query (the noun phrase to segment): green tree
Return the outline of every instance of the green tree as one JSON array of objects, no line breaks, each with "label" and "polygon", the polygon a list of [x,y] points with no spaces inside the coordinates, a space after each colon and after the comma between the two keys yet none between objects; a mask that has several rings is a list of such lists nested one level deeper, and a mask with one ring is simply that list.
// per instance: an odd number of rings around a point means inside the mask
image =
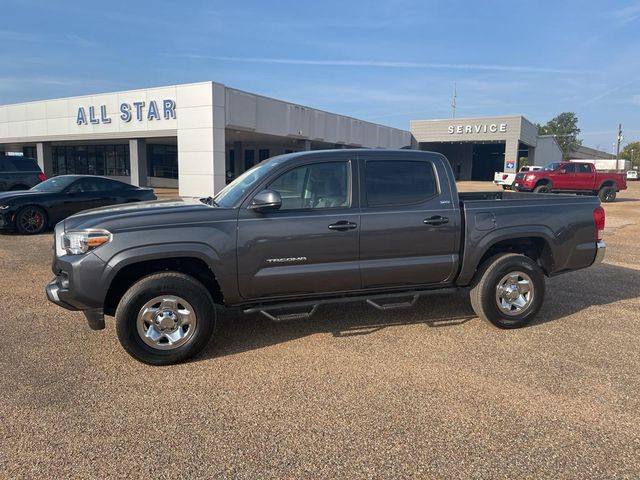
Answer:
[{"label": "green tree", "polygon": [[620,154],[620,158],[622,159],[631,160],[633,167],[640,167],[640,141],[636,141],[628,144],[623,149]]},{"label": "green tree", "polygon": [[558,115],[549,121],[544,125],[538,125],[539,135],[554,135],[558,144],[562,150],[563,160],[567,160],[571,152],[579,147],[583,143],[578,137],[581,130],[577,127],[578,119],[575,113],[571,112],[563,112]]}]

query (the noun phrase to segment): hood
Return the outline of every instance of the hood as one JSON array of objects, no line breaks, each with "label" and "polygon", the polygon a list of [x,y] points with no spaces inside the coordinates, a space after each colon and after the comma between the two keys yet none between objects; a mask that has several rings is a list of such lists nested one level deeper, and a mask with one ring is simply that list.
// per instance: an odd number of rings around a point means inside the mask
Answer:
[{"label": "hood", "polygon": [[0,192],[0,204],[4,204],[4,203],[21,197],[28,196],[32,196],[43,195],[43,192],[39,192],[30,190],[18,190],[16,191],[12,191]]},{"label": "hood", "polygon": [[158,200],[153,201],[132,203],[121,205],[102,207],[81,212],[69,217],[65,221],[65,230],[89,228],[105,228],[114,231],[133,228],[161,225],[176,222],[188,222],[193,218],[201,218],[203,213],[226,209],[222,209],[205,204],[198,199],[186,198],[182,199]]}]

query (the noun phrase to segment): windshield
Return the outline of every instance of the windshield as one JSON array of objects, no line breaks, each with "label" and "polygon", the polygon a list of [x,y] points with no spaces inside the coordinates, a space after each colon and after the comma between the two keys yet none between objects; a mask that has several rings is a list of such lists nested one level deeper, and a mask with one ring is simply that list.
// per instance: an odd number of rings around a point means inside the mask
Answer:
[{"label": "windshield", "polygon": [[252,188],[270,171],[280,163],[276,158],[261,162],[245,172],[228,185],[215,196],[213,200],[215,206],[228,208],[233,207],[244,194]]},{"label": "windshield", "polygon": [[76,180],[78,178],[71,176],[60,176],[58,177],[54,177],[44,181],[31,188],[32,192],[33,191],[52,193],[59,193]]},{"label": "windshield", "polygon": [[562,164],[557,162],[553,162],[555,163],[550,163],[546,165],[542,168],[542,170],[547,171],[553,171],[559,168]]}]

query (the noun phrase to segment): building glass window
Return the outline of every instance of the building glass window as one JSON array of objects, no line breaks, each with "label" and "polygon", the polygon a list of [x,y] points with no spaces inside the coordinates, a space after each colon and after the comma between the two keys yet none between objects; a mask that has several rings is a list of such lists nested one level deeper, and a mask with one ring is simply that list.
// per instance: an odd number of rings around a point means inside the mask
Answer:
[{"label": "building glass window", "polygon": [[23,155],[28,158],[31,158],[36,159],[37,154],[35,146],[27,146],[23,147]]},{"label": "building glass window", "polygon": [[54,175],[75,174],[105,175],[108,176],[126,176],[130,175],[130,162],[128,145],[76,145],[74,146],[52,146],[53,168]]},{"label": "building glass window", "polygon": [[270,155],[269,154],[269,149],[260,149],[259,152],[259,161],[262,161],[268,159]]},{"label": "building glass window", "polygon": [[244,155],[245,171],[249,169],[254,166],[255,162],[255,150],[245,150]]},{"label": "building glass window", "polygon": [[147,144],[147,152],[149,171],[149,176],[155,177],[178,179],[177,145],[171,145]]}]

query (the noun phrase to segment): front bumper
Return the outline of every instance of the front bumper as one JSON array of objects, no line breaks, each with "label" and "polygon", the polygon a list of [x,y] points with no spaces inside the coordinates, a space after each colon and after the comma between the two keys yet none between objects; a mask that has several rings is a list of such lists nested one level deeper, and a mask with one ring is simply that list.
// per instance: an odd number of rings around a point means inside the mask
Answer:
[{"label": "front bumper", "polygon": [[[58,256],[54,251],[54,258],[52,269],[55,276],[47,285],[45,290],[49,301],[59,306],[72,311],[83,311],[91,329],[98,330],[104,328],[104,321],[103,308],[106,295],[104,276],[108,274],[109,268],[103,261],[92,252],[82,255],[68,255]],[[60,229],[56,227],[56,235]]]},{"label": "front bumper", "polygon": [[593,265],[601,264],[605,256],[606,250],[606,246],[603,240],[598,240],[596,244],[596,254],[594,260]]},{"label": "front bumper", "polygon": [[526,182],[521,181],[517,181],[513,183],[513,188],[518,191],[523,192],[530,192],[534,189],[534,185]]},{"label": "front bumper", "polygon": [[13,216],[14,214],[13,212],[9,212],[3,211],[5,212],[0,212],[0,230],[13,230],[14,228]]}]

